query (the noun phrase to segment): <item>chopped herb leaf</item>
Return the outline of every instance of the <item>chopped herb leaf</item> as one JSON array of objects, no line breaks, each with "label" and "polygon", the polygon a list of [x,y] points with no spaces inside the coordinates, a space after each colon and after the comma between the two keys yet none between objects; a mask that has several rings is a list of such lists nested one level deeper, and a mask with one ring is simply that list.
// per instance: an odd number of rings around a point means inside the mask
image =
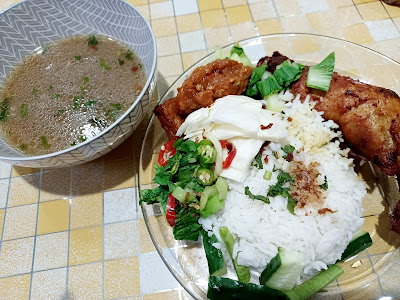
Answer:
[{"label": "chopped herb leaf", "polygon": [[36,95],[38,91],[38,90],[34,88],[31,93],[33,94],[31,95]]},{"label": "chopped herb leaf", "polygon": [[73,104],[72,108],[73,110],[77,110],[78,109],[80,105],[79,104],[79,97],[75,96],[73,98]]},{"label": "chopped herb leaf", "polygon": [[74,146],[77,145],[77,142],[74,141],[74,142],[70,144],[70,146]]},{"label": "chopped herb leaf", "polygon": [[272,172],[267,170],[266,170],[263,177],[265,180],[270,180],[272,176]]},{"label": "chopped herb leaf", "polygon": [[88,139],[87,136],[83,135],[84,136],[80,136],[81,143],[82,142],[83,142],[87,140]]},{"label": "chopped herb leaf", "polygon": [[244,50],[240,47],[239,48],[239,44],[235,44],[232,48],[230,52],[230,56],[231,55],[236,53],[238,56],[242,56],[240,55],[244,54]]},{"label": "chopped herb leaf", "polygon": [[281,171],[280,172],[277,177],[279,185],[280,184],[282,184],[288,182],[294,182],[294,179],[289,173]]},{"label": "chopped herb leaf", "polygon": [[82,78],[82,79],[84,83],[88,83],[89,81],[89,77],[85,76],[83,77]]},{"label": "chopped herb leaf", "polygon": [[48,90],[52,90],[54,87],[52,85],[48,87]]},{"label": "chopped herb leaf", "polygon": [[61,94],[55,93],[54,95],[53,93],[53,98],[60,98],[61,96]]},{"label": "chopped herb leaf", "polygon": [[286,145],[285,145],[282,147],[280,148],[287,154],[292,153],[295,149],[295,147],[289,144],[288,144]]},{"label": "chopped herb leaf", "polygon": [[117,118],[122,108],[120,103],[109,103],[109,105],[114,109],[110,109],[106,111],[106,115],[110,120],[115,121]]},{"label": "chopped herb leaf", "polygon": [[53,116],[55,117],[59,115],[60,115],[66,111],[64,109],[60,109],[58,110],[57,110],[56,114]]},{"label": "chopped herb leaf", "polygon": [[25,144],[20,144],[19,147],[21,150],[25,150],[27,147],[27,145]]},{"label": "chopped herb leaf", "polygon": [[90,100],[86,101],[83,105],[86,107],[90,107],[94,106],[97,102],[96,100]]},{"label": "chopped herb leaf", "polygon": [[258,153],[255,157],[255,163],[252,164],[252,165],[257,167],[259,169],[263,169],[263,165],[260,153]]},{"label": "chopped herb leaf", "polygon": [[45,148],[49,148],[49,143],[48,145],[47,138],[45,136],[41,136],[40,139],[42,143],[42,144],[44,147]]},{"label": "chopped herb leaf", "polygon": [[268,191],[267,196],[274,197],[279,195],[283,197],[288,199],[287,209],[293,214],[294,214],[294,207],[296,206],[297,202],[293,197],[290,192],[290,188],[288,187],[283,187],[283,184],[294,181],[293,177],[288,173],[286,172],[281,171],[278,175],[278,181],[275,185],[271,186],[270,186]]},{"label": "chopped herb leaf", "polygon": [[288,199],[287,208],[291,214],[295,215],[294,210],[295,206],[297,205],[297,201],[290,195],[289,194]]},{"label": "chopped herb leaf", "polygon": [[95,118],[90,119],[89,122],[96,126],[100,128],[102,128],[106,127],[106,122],[104,120],[100,119],[93,117]]},{"label": "chopped herb leaf", "polygon": [[0,121],[1,121],[5,122],[8,118],[9,114],[9,102],[10,98],[6,97],[1,103],[0,108]]},{"label": "chopped herb leaf", "polygon": [[250,199],[255,200],[259,200],[265,203],[269,204],[270,202],[269,198],[266,197],[261,195],[255,195],[252,193],[251,192],[248,186],[246,187],[245,188],[245,193]]},{"label": "chopped herb leaf", "polygon": [[41,54],[45,54],[47,52],[48,48],[43,48],[41,52]]},{"label": "chopped herb leaf", "polygon": [[128,50],[124,53],[124,57],[128,60],[132,61],[134,59],[134,55],[132,51],[130,50]]},{"label": "chopped herb leaf", "polygon": [[78,61],[81,60],[81,56],[74,56],[74,59]]},{"label": "chopped herb leaf", "polygon": [[235,85],[237,86],[240,85],[241,82],[239,81],[237,82],[236,83]]},{"label": "chopped herb leaf", "polygon": [[141,69],[143,67],[142,64],[140,64],[137,66]]},{"label": "chopped herb leaf", "polygon": [[122,59],[120,59],[118,58],[119,65],[122,65],[120,66],[124,65],[125,61]]},{"label": "chopped herb leaf", "polygon": [[20,113],[21,117],[25,117],[29,115],[28,114],[27,104],[22,104],[20,107]]},{"label": "chopped herb leaf", "polygon": [[88,45],[90,46],[94,46],[98,44],[99,42],[95,36],[93,35],[89,37],[88,40]]},{"label": "chopped herb leaf", "polygon": [[111,70],[111,67],[107,65],[104,59],[100,59],[99,62],[100,67],[106,70]]},{"label": "chopped herb leaf", "polygon": [[320,185],[321,188],[325,190],[327,190],[328,189],[328,185],[327,178],[328,177],[324,176],[324,183]]}]

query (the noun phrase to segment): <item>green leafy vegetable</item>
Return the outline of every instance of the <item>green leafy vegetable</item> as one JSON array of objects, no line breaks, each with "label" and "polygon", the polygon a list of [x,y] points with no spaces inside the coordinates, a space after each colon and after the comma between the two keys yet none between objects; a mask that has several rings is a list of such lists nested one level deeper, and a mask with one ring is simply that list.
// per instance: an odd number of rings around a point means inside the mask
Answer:
[{"label": "green leafy vegetable", "polygon": [[88,100],[87,101],[83,103],[83,106],[87,107],[91,107],[95,105],[97,102],[98,101],[90,99]]},{"label": "green leafy vegetable", "polygon": [[78,96],[74,96],[73,99],[73,103],[72,108],[73,110],[77,110],[78,109],[80,105],[79,101],[80,101]]},{"label": "green leafy vegetable", "polygon": [[107,64],[104,59],[100,59],[99,62],[100,67],[106,70],[111,70],[111,67],[107,65]]},{"label": "green leafy vegetable", "polygon": [[81,60],[81,56],[74,56],[74,59],[77,61]]},{"label": "green leafy vegetable", "polygon": [[45,136],[41,136],[40,139],[44,148],[49,148],[49,143],[48,145],[47,138]]},{"label": "green leafy vegetable", "polygon": [[20,113],[21,117],[27,117],[28,115],[28,108],[27,104],[22,104],[20,107]]},{"label": "green leafy vegetable", "polygon": [[134,54],[131,50],[127,50],[124,54],[124,57],[128,60],[132,61],[134,58]]},{"label": "green leafy vegetable", "polygon": [[335,63],[335,54],[336,53],[332,52],[320,63],[318,65],[310,67],[308,72],[306,84],[309,87],[317,89],[324,91],[328,91],[330,86],[331,81]]},{"label": "green leafy vegetable", "polygon": [[275,185],[270,186],[268,191],[267,196],[272,197],[278,196],[279,195],[283,197],[288,199],[287,209],[294,215],[294,207],[296,206],[297,202],[293,197],[290,192],[290,188],[288,187],[283,187],[284,184],[290,182],[294,182],[294,179],[289,173],[281,171],[280,172],[277,177],[278,181]]},{"label": "green leafy vegetable", "polygon": [[253,67],[253,66],[250,60],[247,56],[244,51],[239,45],[237,42],[232,48],[230,54],[229,59],[231,59],[243,64],[244,66],[248,66]]},{"label": "green leafy vegetable", "polygon": [[81,143],[82,142],[83,142],[87,140],[89,138],[87,136],[83,135],[84,136],[80,136]]},{"label": "green leafy vegetable", "polygon": [[250,281],[250,275],[249,268],[245,266],[239,265],[237,262],[238,254],[234,259],[233,256],[233,252],[235,241],[232,235],[229,230],[226,226],[222,226],[224,227],[220,227],[219,231],[221,238],[224,242],[226,246],[227,250],[231,257],[239,281],[246,283]]},{"label": "green leafy vegetable", "polygon": [[292,197],[294,196],[289,195],[288,198],[287,208],[292,215],[295,215],[294,210],[295,206],[297,205],[297,201]]},{"label": "green leafy vegetable", "polygon": [[285,145],[282,147],[281,148],[286,154],[293,153],[293,152],[295,149],[295,147],[289,144]]},{"label": "green leafy vegetable", "polygon": [[252,164],[252,165],[257,167],[259,169],[263,169],[263,165],[261,157],[261,155],[259,152],[255,157],[255,163]]},{"label": "green leafy vegetable", "polygon": [[278,254],[270,260],[263,272],[261,273],[260,278],[259,280],[261,285],[265,285],[265,284],[278,269],[281,265],[281,261],[280,256],[278,251]]},{"label": "green leafy vegetable", "polygon": [[244,54],[244,50],[241,47],[240,48],[238,44],[235,44],[232,48],[230,52],[230,55],[237,54],[238,56],[242,56],[240,55]]},{"label": "green leafy vegetable", "polygon": [[277,177],[279,185],[280,184],[282,184],[286,182],[294,182],[294,179],[293,178],[289,173],[281,171],[278,175]]},{"label": "green leafy vegetable", "polygon": [[93,35],[89,37],[88,40],[88,45],[90,46],[94,46],[98,45],[99,41],[98,42],[97,38]]},{"label": "green leafy vegetable", "polygon": [[251,192],[248,186],[246,187],[245,188],[245,195],[247,195],[250,199],[255,200],[259,200],[264,202],[265,203],[269,204],[270,202],[269,198],[266,197],[261,195],[255,195],[252,193]]},{"label": "green leafy vegetable", "polygon": [[270,76],[265,79],[257,82],[256,85],[263,98],[265,98],[282,90],[284,89],[279,85],[279,84],[274,76]]},{"label": "green leafy vegetable", "polygon": [[7,121],[9,114],[9,102],[11,98],[7,97],[1,102],[0,107],[0,121],[4,121],[3,122]]},{"label": "green leafy vegetable", "polygon": [[173,228],[173,235],[176,240],[190,240],[197,241],[198,237],[200,233],[201,226],[198,222],[199,216],[197,212],[194,208],[190,207],[181,210],[176,216],[175,224]]},{"label": "green leafy vegetable", "polygon": [[324,183],[320,185],[321,188],[325,190],[327,190],[328,189],[328,185],[327,178],[328,177],[324,176]]},{"label": "green leafy vegetable", "polygon": [[207,232],[201,228],[201,234],[203,238],[203,243],[206,256],[208,264],[210,276],[221,276],[226,274],[227,270],[223,255],[221,251],[212,245],[219,242],[214,234],[209,237]]},{"label": "green leafy vegetable", "polygon": [[246,95],[249,96],[254,96],[258,94],[258,90],[256,84],[257,81],[259,81],[265,72],[267,65],[262,65],[262,66],[254,68],[251,75],[250,81],[246,90]]}]

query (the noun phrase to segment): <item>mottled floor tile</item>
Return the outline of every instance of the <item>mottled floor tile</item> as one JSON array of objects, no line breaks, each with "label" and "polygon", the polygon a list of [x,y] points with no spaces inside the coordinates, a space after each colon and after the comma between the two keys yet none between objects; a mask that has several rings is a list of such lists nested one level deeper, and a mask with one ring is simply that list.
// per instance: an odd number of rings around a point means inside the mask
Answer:
[{"label": "mottled floor tile", "polygon": [[60,268],[62,269],[57,269],[39,272],[33,274],[32,282],[31,295],[31,300],[40,299],[52,300],[66,299],[67,297],[66,291],[67,281],[66,283],[67,275],[67,268]]},{"label": "mottled floor tile", "polygon": [[129,222],[124,222],[105,225],[104,228],[104,259],[114,259],[126,257],[134,256],[138,255],[138,225],[137,221],[127,221]]},{"label": "mottled floor tile", "polygon": [[35,250],[34,271],[37,271],[49,269],[62,267],[67,265],[68,249],[68,232],[58,232],[60,233],[55,233],[37,236],[36,241]]},{"label": "mottled floor tile", "polygon": [[20,274],[31,272],[32,266],[33,249],[34,245],[34,240],[33,236],[28,238],[20,239],[8,241],[3,241],[2,243],[0,255],[0,277],[10,276]]}]

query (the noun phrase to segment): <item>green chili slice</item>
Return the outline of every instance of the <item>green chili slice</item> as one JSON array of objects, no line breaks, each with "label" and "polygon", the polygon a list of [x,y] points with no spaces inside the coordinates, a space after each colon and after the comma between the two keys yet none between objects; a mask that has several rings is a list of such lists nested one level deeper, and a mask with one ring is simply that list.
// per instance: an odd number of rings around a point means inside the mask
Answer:
[{"label": "green chili slice", "polygon": [[212,185],[212,184],[214,181],[214,175],[213,171],[207,168],[201,167],[197,170],[196,174],[198,182],[203,185]]}]

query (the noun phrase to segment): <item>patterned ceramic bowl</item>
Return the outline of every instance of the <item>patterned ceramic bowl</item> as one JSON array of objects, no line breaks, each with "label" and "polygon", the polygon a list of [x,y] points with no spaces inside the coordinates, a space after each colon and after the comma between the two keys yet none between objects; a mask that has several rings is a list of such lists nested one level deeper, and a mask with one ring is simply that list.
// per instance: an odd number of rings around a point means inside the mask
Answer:
[{"label": "patterned ceramic bowl", "polygon": [[59,167],[78,164],[95,159],[115,148],[127,138],[136,128],[148,109],[155,85],[156,53],[156,42],[150,26],[144,17],[132,6],[121,0],[29,0],[16,5],[0,15],[0,87],[10,72],[24,57],[45,44],[58,39],[74,35],[87,34],[96,34],[111,37],[128,45],[140,58],[145,68],[147,79],[145,86],[138,98],[122,116],[98,135],[82,143],[64,150],[41,156],[27,156],[7,145],[2,137],[0,137],[0,160],[6,161],[16,165],[31,167]]}]

